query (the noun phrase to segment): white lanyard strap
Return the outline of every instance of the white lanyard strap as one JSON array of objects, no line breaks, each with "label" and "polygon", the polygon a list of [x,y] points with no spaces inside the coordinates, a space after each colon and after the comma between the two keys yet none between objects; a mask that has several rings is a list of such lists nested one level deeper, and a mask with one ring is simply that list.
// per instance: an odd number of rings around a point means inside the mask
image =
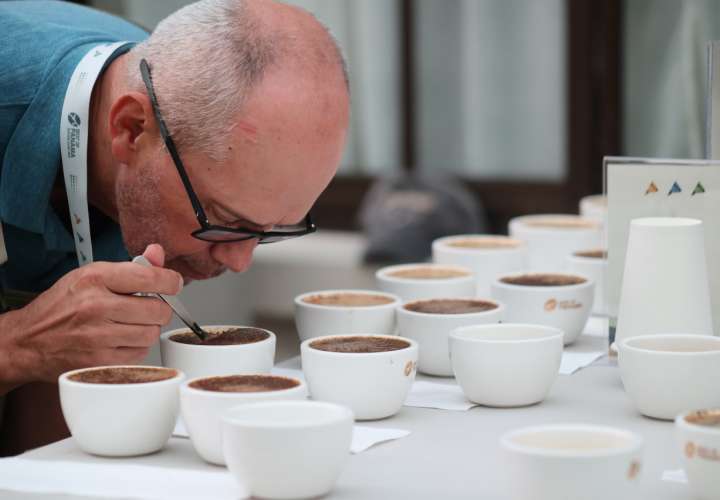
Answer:
[{"label": "white lanyard strap", "polygon": [[60,145],[63,171],[73,233],[79,266],[91,263],[93,259],[87,196],[87,160],[90,101],[93,87],[107,59],[120,47],[128,42],[122,42],[98,45],[90,50],[82,59],[72,74],[66,93],[63,105],[60,126]]}]

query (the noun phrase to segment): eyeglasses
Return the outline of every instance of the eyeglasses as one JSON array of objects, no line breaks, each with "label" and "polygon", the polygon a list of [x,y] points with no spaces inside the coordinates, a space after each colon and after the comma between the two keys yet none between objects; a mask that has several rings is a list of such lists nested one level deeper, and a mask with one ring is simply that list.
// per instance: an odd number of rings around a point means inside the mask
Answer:
[{"label": "eyeglasses", "polygon": [[142,59],[140,63],[141,75],[147,90],[158,126],[165,145],[173,160],[193,208],[200,227],[191,233],[193,237],[205,241],[216,243],[234,242],[257,238],[259,244],[266,244],[302,236],[316,231],[316,227],[308,213],[303,224],[274,226],[270,231],[256,231],[245,228],[223,226],[211,224],[198,198],[193,189],[185,168],[163,118],[161,114],[152,82],[150,67],[146,60]]}]

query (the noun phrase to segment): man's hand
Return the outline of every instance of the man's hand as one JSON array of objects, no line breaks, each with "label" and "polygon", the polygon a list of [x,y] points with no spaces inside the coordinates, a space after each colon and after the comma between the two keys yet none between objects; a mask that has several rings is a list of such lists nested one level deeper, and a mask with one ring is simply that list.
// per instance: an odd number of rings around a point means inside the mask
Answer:
[{"label": "man's hand", "polygon": [[133,296],[138,292],[175,295],[182,289],[182,277],[177,272],[162,268],[164,261],[164,250],[158,245],[150,245],[144,252],[145,257],[157,267],[146,267],[129,262],[123,263],[98,262],[70,272],[27,306],[19,310],[0,315],[0,395],[15,386],[32,381],[55,381],[59,374],[71,369],[104,365],[131,364],[141,361],[159,337],[160,327],[170,321],[172,312],[169,306],[157,298]]}]

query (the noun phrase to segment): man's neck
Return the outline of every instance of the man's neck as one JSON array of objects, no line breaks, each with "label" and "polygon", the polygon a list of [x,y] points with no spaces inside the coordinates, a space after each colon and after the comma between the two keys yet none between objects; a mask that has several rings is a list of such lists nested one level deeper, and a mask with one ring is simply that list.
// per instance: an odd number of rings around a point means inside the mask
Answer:
[{"label": "man's neck", "polygon": [[88,153],[88,199],[89,203],[117,222],[118,218],[115,191],[115,184],[117,173],[117,166],[111,150],[111,139],[109,127],[109,117],[110,109],[116,97],[125,88],[124,77],[127,54],[123,54],[110,63],[108,67],[100,76],[96,83],[92,93],[90,108],[90,127]]}]

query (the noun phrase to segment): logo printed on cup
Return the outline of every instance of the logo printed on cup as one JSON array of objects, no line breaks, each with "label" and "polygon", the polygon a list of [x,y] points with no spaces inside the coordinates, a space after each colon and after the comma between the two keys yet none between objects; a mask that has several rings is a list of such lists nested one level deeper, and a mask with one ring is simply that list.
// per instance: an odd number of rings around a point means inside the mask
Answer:
[{"label": "logo printed on cup", "polygon": [[639,475],[641,469],[641,465],[640,462],[636,461],[632,461],[629,468],[628,473],[628,479],[632,480],[636,479]]},{"label": "logo printed on cup", "polygon": [[415,371],[417,367],[417,362],[409,361],[408,361],[405,366],[404,371],[405,376],[410,376],[413,371]]},{"label": "logo printed on cup", "polygon": [[554,311],[557,307],[557,300],[555,299],[550,299],[545,303],[544,308],[546,311],[550,312]]},{"label": "logo printed on cup", "polygon": [[584,305],[580,302],[573,300],[569,300],[559,301],[555,299],[550,299],[544,304],[544,309],[549,312],[554,311],[558,309],[563,310],[568,310],[579,309]]}]

